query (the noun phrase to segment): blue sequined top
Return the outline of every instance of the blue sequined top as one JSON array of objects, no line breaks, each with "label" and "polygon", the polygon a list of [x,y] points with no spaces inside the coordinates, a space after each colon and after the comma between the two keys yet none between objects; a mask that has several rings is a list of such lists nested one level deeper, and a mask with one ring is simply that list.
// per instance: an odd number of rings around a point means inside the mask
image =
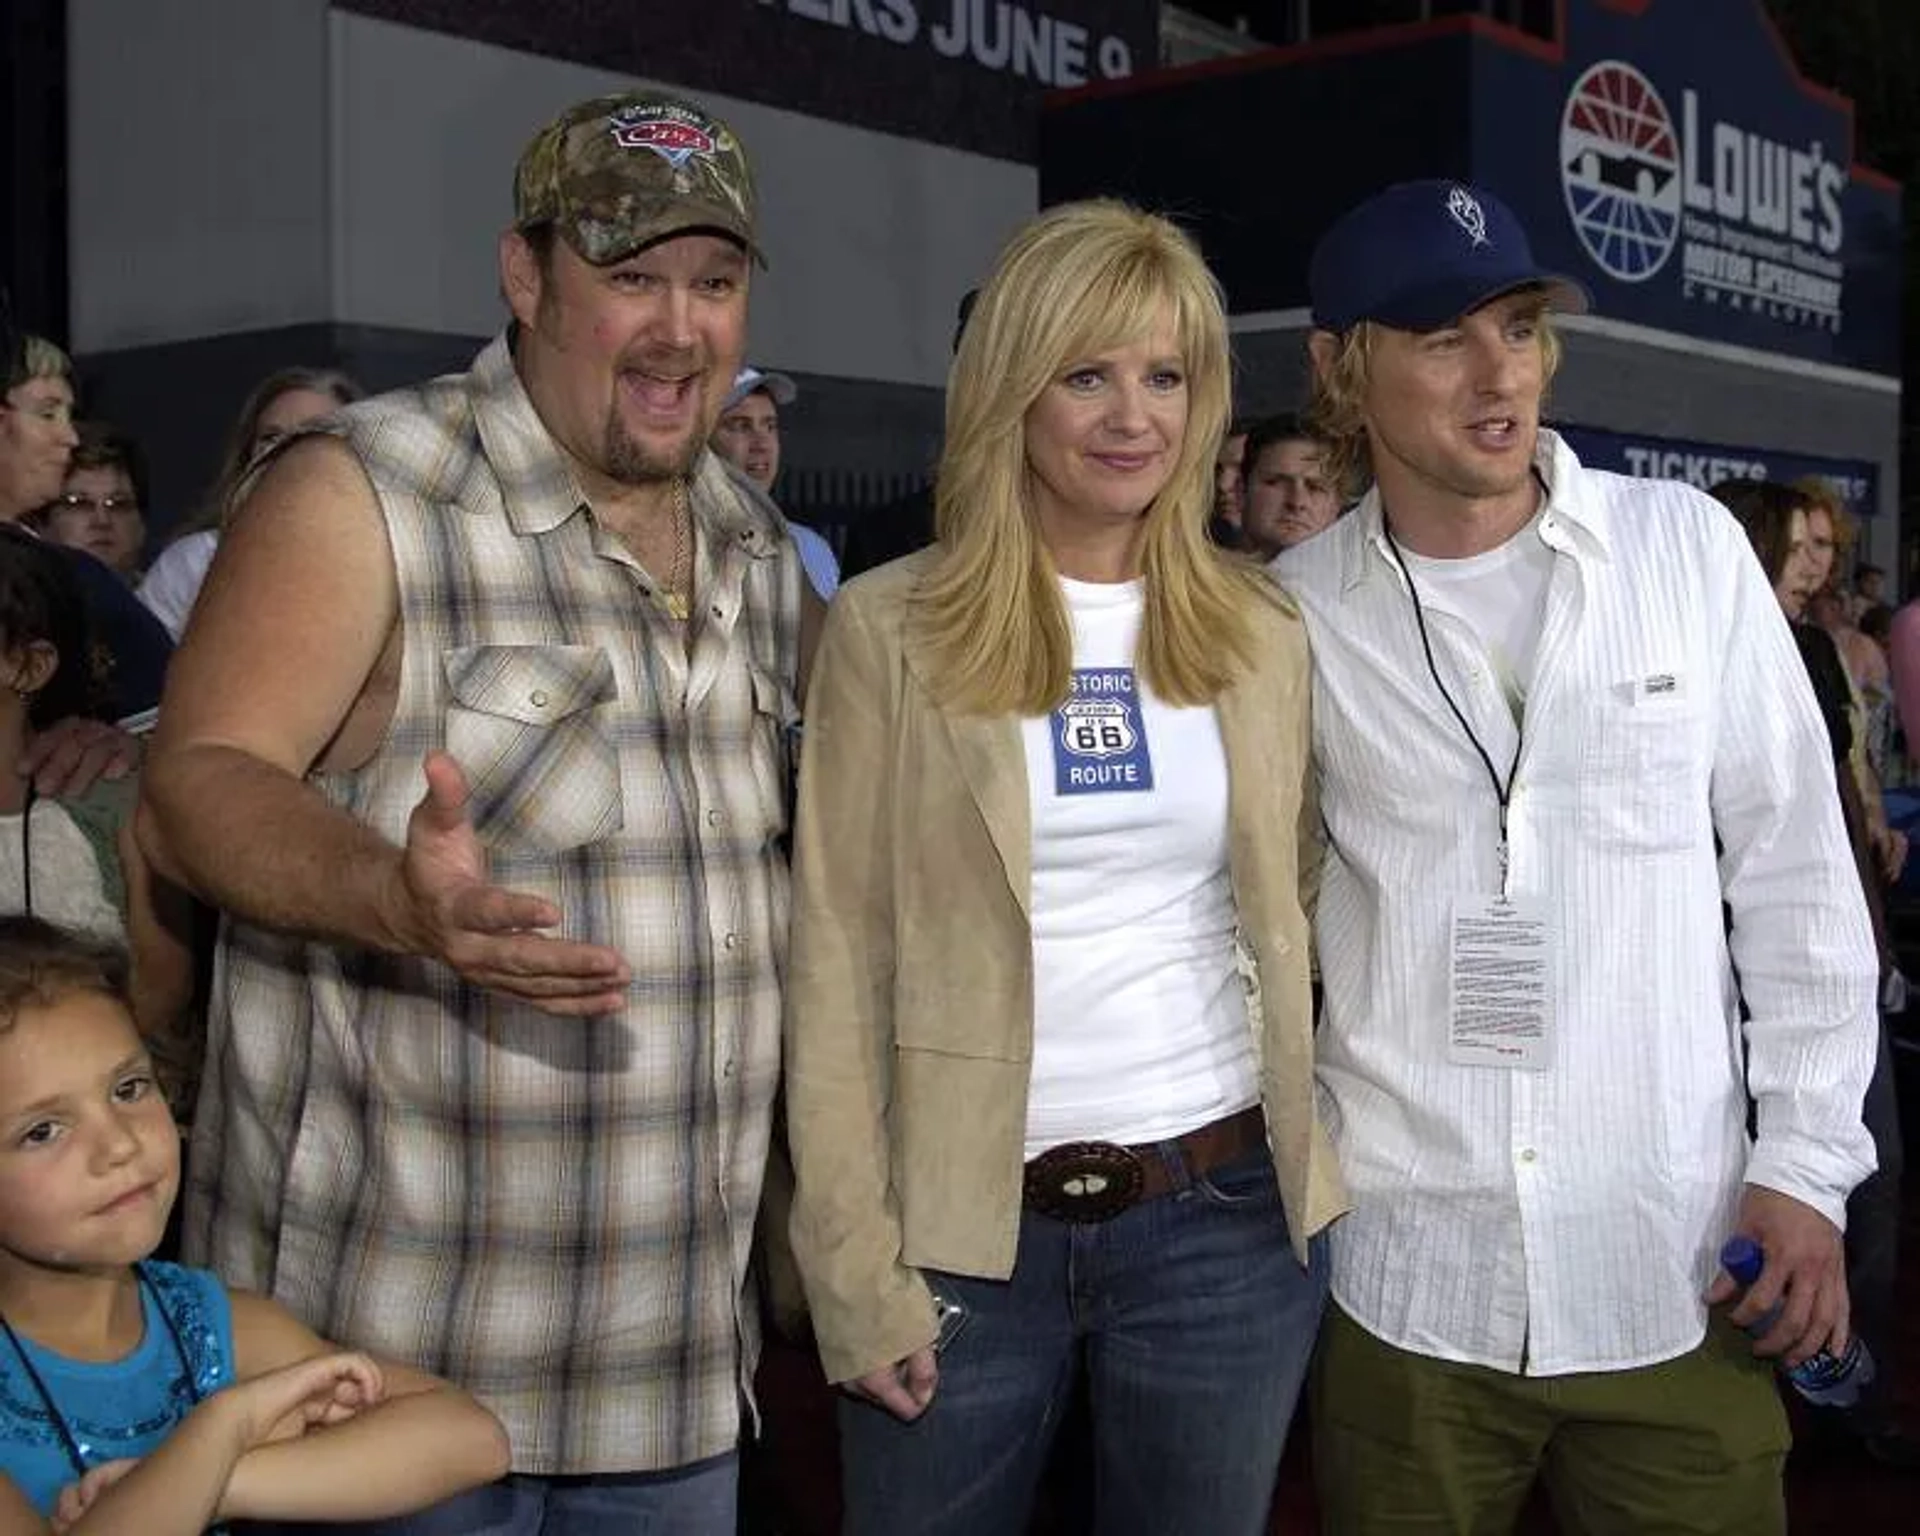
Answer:
[{"label": "blue sequined top", "polygon": [[[142,1342],[123,1359],[105,1364],[72,1360],[20,1339],[90,1467],[115,1459],[142,1457],[160,1444],[196,1403],[234,1381],[232,1323],[227,1291],[211,1272],[151,1261],[141,1266],[152,1286],[142,1291],[145,1327]],[[50,1514],[62,1489],[77,1480],[59,1431],[33,1383],[10,1348],[0,1338],[0,1467],[41,1514]],[[165,1307],[186,1355],[185,1370],[167,1323],[155,1310],[156,1296]]]}]

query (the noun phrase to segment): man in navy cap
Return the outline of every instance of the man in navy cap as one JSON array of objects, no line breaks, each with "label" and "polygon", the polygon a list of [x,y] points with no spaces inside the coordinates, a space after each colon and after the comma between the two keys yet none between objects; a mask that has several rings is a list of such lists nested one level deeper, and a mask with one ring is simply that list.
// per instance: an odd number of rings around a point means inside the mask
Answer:
[{"label": "man in navy cap", "polygon": [[[1713,501],[1685,486],[1589,471],[1538,418],[1560,352],[1549,313],[1586,306],[1578,284],[1538,267],[1516,218],[1484,189],[1435,180],[1394,186],[1351,211],[1322,238],[1311,265],[1316,420],[1336,456],[1374,481],[1356,511],[1273,566],[1304,609],[1315,650],[1315,745],[1328,843],[1316,927],[1327,1001],[1318,1068],[1355,1209],[1333,1232],[1333,1300],[1317,1370],[1315,1438],[1327,1530],[1500,1531],[1543,1476],[1566,1529],[1779,1532],[1787,1430],[1766,1357],[1791,1365],[1849,1340],[1840,1230],[1847,1193],[1873,1166],[1860,1111],[1875,1047],[1875,950],[1836,801],[1823,726],[1785,623],[1741,531]],[[1736,1306],[1717,1254],[1736,1232],[1760,1242],[1765,1269]]]}]

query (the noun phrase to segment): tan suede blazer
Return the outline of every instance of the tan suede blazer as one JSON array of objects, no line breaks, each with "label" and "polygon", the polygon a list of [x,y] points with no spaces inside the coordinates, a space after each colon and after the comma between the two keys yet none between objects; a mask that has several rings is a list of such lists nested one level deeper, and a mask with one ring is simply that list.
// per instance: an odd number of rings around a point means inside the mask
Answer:
[{"label": "tan suede blazer", "polygon": [[[934,701],[906,614],[911,592],[936,555],[930,551],[884,567],[842,588],[829,613],[810,687],[796,829],[793,932],[787,1005],[787,1111],[797,1180],[791,1232],[828,1378],[847,1381],[931,1343],[937,1330],[922,1267],[1003,1279],[1016,1254],[1033,1024],[1029,796],[1019,719],[952,714]],[[1310,791],[1308,653],[1303,624],[1277,590],[1256,614],[1260,663],[1216,702],[1230,778],[1230,859],[1269,1136],[1296,1251],[1347,1206],[1331,1147],[1314,1115],[1307,917],[1298,855],[1303,828],[1318,830]]]}]

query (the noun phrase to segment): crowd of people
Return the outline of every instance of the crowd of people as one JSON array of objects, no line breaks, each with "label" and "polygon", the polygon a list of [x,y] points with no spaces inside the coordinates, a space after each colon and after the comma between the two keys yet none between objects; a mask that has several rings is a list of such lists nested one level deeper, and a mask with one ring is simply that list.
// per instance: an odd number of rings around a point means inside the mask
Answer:
[{"label": "crowd of people", "polygon": [[[1322,236],[1311,267],[1313,392],[1298,414],[1235,423],[1223,298],[1195,243],[1168,219],[1109,201],[1056,206],[1014,234],[961,312],[928,523],[871,570],[779,512],[780,421],[795,381],[747,361],[749,300],[764,254],[746,148],[698,102],[639,91],[571,107],[525,146],[498,261],[508,319],[466,372],[370,397],[338,372],[289,367],[246,401],[205,504],[148,568],[138,446],[76,413],[72,363],[43,338],[12,341],[0,428],[0,743],[22,766],[0,790],[0,1106],[0,1531],[194,1533],[219,1520],[352,1522],[387,1536],[734,1530],[751,1446],[763,1316],[816,1352],[835,1399],[847,1532],[1020,1532],[1064,1415],[1087,1403],[1093,1528],[1106,1536],[1263,1532],[1298,1398],[1310,1400],[1317,1499],[1330,1533],[1502,1531],[1539,1484],[1570,1532],[1784,1530],[1782,1371],[1852,1360],[1891,1320],[1902,1155],[1885,1017],[1905,1006],[1885,901],[1908,856],[1882,788],[1903,781],[1901,626],[1866,567],[1840,592],[1853,528],[1826,487],[1638,481],[1587,469],[1541,418],[1561,350],[1553,316],[1588,303],[1486,189],[1417,181],[1369,195]],[[1884,1356],[1830,1429],[1877,1461],[1913,1466]],[[1722,1266],[1729,1238],[1759,1246],[1757,1278]]]}]

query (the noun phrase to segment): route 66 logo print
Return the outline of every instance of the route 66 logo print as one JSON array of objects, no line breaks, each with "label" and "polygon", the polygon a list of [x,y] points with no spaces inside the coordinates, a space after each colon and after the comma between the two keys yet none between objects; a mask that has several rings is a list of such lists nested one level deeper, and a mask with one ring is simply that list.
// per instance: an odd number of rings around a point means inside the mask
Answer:
[{"label": "route 66 logo print", "polygon": [[1062,709],[1063,721],[1061,739],[1068,750],[1077,756],[1101,759],[1125,754],[1133,749],[1138,739],[1129,711],[1122,703],[1112,699],[1083,699],[1069,702]]}]

